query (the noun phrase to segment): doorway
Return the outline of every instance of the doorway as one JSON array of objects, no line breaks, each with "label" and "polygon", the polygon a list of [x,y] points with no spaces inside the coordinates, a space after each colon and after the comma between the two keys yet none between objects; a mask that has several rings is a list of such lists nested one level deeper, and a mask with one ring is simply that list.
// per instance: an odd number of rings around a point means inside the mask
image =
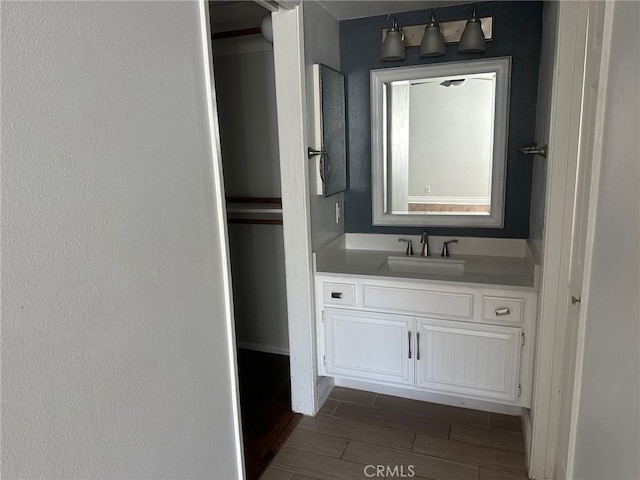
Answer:
[{"label": "doorway", "polygon": [[280,167],[275,91],[275,79],[272,43],[262,33],[261,24],[269,12],[252,1],[210,2],[212,44],[226,202],[233,294],[245,468],[248,479],[258,479],[300,417],[292,412],[284,254]]}]

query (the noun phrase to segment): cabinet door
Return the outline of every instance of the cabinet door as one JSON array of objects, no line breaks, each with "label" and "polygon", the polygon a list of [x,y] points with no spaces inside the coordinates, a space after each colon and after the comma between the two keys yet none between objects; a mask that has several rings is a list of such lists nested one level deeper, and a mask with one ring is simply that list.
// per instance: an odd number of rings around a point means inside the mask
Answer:
[{"label": "cabinet door", "polygon": [[422,318],[416,318],[417,337],[416,354],[417,373],[416,386],[450,394],[459,394],[496,400],[516,401],[518,393],[518,378],[521,338],[522,330],[520,328],[471,324]]},{"label": "cabinet door", "polygon": [[403,384],[413,384],[413,358],[415,354],[413,324],[413,317],[366,312],[331,309],[325,309],[326,337],[326,370],[328,374]]}]

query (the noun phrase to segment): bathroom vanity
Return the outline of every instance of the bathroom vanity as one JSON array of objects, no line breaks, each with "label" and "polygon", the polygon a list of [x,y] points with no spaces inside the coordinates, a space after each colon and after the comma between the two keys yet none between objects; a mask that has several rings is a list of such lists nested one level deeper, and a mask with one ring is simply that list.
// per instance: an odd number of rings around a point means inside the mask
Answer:
[{"label": "bathroom vanity", "polygon": [[317,252],[315,273],[318,365],[319,375],[364,382],[370,385],[401,387],[395,394],[425,392],[523,407],[530,407],[537,296],[533,266],[526,256],[454,255],[450,258],[432,257],[408,256],[399,251],[344,247],[344,240]]},{"label": "bathroom vanity", "polygon": [[[432,256],[413,255],[412,241],[417,246],[420,237],[400,238],[394,235],[347,234],[315,253],[316,331],[319,375],[333,377],[337,385],[354,386],[414,398],[464,403],[489,408],[499,405],[512,412],[530,407],[537,303],[536,272],[525,239],[483,238],[476,230],[474,238],[431,238]],[[371,104],[372,226],[436,228],[504,228],[510,87],[512,57],[504,57],[370,70]],[[456,242],[450,258],[441,258],[440,251],[450,241]]]}]

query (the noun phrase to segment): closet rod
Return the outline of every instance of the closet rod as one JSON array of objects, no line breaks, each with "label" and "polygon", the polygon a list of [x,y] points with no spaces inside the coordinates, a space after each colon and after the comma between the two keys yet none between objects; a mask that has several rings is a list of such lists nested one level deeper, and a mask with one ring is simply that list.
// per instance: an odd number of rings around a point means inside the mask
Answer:
[{"label": "closet rod", "polygon": [[278,197],[227,197],[227,203],[265,203],[271,205],[279,205],[282,209],[282,198]]},{"label": "closet rod", "polygon": [[232,218],[228,218],[227,222],[234,224],[251,224],[274,225],[283,225],[283,221],[280,219],[260,219]]},{"label": "closet rod", "polygon": [[243,36],[262,34],[262,31],[260,27],[255,27],[253,28],[249,28],[243,29],[212,33],[212,39],[215,40]]},{"label": "closet rod", "polygon": [[226,197],[227,203],[256,203],[277,204],[282,204],[282,200],[281,197]]}]

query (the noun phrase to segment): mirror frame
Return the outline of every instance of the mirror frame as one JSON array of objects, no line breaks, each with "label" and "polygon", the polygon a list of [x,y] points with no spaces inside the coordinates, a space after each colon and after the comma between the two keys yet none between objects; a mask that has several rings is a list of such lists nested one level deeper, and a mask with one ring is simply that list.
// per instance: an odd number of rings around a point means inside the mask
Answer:
[{"label": "mirror frame", "polygon": [[[498,57],[481,60],[450,62],[394,68],[379,69],[370,71],[371,86],[372,200],[373,225],[396,226],[481,227],[488,228],[502,228],[504,224],[504,202],[506,186],[506,170],[511,68],[511,57]],[[389,82],[432,78],[435,77],[496,72],[496,80],[493,155],[490,215],[402,214],[386,213],[386,198],[388,190],[387,149],[387,141],[385,133],[387,105],[384,85]]]}]

